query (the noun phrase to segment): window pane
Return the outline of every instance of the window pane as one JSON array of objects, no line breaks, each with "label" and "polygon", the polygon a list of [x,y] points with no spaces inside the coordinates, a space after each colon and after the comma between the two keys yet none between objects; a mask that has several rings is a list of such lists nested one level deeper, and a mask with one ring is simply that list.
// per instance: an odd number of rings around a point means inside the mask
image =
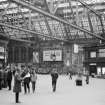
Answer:
[{"label": "window pane", "polygon": [[97,67],[97,74],[100,75],[101,73],[101,67]]},{"label": "window pane", "polygon": [[102,67],[102,74],[105,74],[105,67]]},{"label": "window pane", "polygon": [[92,58],[96,57],[96,52],[90,52],[90,57]]},{"label": "window pane", "polygon": [[99,53],[98,56],[101,57],[105,57],[105,49],[99,49]]}]

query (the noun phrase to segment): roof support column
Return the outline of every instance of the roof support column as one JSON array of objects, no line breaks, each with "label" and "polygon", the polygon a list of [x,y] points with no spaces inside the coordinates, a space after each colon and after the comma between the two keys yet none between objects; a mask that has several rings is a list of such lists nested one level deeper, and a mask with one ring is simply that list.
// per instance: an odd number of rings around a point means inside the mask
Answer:
[{"label": "roof support column", "polygon": [[93,28],[92,23],[91,21],[89,12],[87,10],[87,15],[88,19],[91,32],[93,32]]},{"label": "roof support column", "polygon": [[104,39],[105,37],[105,33],[104,26],[102,20],[102,16],[100,16],[99,19],[101,24],[103,35]]}]

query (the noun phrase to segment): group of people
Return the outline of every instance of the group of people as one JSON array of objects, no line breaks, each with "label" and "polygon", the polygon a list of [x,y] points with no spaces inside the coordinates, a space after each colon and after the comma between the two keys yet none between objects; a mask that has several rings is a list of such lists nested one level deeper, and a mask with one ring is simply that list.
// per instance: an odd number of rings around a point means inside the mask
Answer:
[{"label": "group of people", "polygon": [[13,92],[15,92],[15,95],[16,103],[19,103],[19,94],[21,91],[21,86],[25,87],[24,88],[24,92],[25,94],[30,93],[30,81],[32,84],[32,88],[33,94],[35,92],[35,88],[37,77],[37,75],[34,68],[26,68],[24,65],[23,67],[22,65],[21,70],[18,68],[15,69],[14,77],[14,81]]},{"label": "group of people", "polygon": [[8,90],[11,90],[11,86],[12,78],[12,72],[10,68],[8,67],[5,68],[5,69],[2,67],[0,67],[0,90],[2,90],[2,88],[8,88]]},{"label": "group of people", "polygon": [[[19,98],[19,94],[21,91],[21,85],[23,85],[24,89],[24,93],[27,94],[25,93],[30,93],[30,81],[32,84],[32,90],[34,94],[36,85],[37,77],[37,76],[35,68],[25,68],[24,66],[20,68],[22,69],[21,70],[17,68],[16,69],[14,75],[14,83],[13,92],[15,92],[15,99],[16,103],[20,103]],[[52,79],[52,89],[54,93],[56,90],[56,85],[58,77],[58,73],[57,73],[56,69],[52,69],[52,71],[50,72]]]},{"label": "group of people", "polygon": [[[21,68],[20,70],[17,66],[14,70],[15,71],[11,71],[11,70],[8,66],[4,71],[1,67],[0,70],[0,89],[1,91],[2,87],[8,87],[8,90],[11,90],[11,87],[12,77],[14,77],[14,80],[13,91],[15,94],[15,101],[16,103],[20,103],[19,98],[19,93],[21,92],[21,88],[23,85],[24,89],[24,94],[30,93],[30,81],[32,85],[32,90],[34,94],[35,90],[37,78],[37,75],[36,70],[37,72],[36,68],[30,67],[21,66]],[[57,80],[59,76],[56,68],[52,68],[50,72],[48,73],[51,75],[52,79],[52,91],[55,92],[56,90],[56,88]],[[89,84],[89,75],[86,75],[86,84]],[[72,79],[72,74],[70,71],[69,75],[69,79]],[[80,78],[80,75],[79,76]]]}]

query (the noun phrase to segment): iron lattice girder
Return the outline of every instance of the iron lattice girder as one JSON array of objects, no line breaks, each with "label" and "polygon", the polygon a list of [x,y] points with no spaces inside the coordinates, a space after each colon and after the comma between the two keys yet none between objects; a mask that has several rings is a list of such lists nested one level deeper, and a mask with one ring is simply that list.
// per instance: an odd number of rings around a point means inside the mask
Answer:
[{"label": "iron lattice girder", "polygon": [[22,28],[15,26],[10,25],[2,23],[0,23],[0,25],[14,29],[15,29],[26,32],[37,35],[39,35],[50,38],[63,41],[69,41],[64,39],[63,39],[52,36],[50,36],[37,32],[30,30]]},{"label": "iron lattice girder", "polygon": [[97,17],[101,20],[100,21],[102,27],[103,35],[105,33],[104,30],[104,28],[101,17],[103,15],[101,14],[100,13],[96,11],[92,8],[89,6],[88,5],[88,4],[80,0],[76,0],[79,2],[83,5],[88,9],[93,12],[96,16],[99,16]]},{"label": "iron lattice girder", "polygon": [[88,9],[94,13],[99,17],[102,15],[98,12],[97,12],[89,6],[87,6],[89,5],[81,0],[75,0],[81,3],[83,5]]},{"label": "iron lattice girder", "polygon": [[42,14],[53,19],[65,24],[66,24],[76,29],[84,32],[87,33],[92,36],[102,40],[105,40],[103,37],[96,35],[98,34],[92,33],[89,31],[78,26],[74,25],[67,21],[58,17],[44,11],[31,5],[29,5],[29,4],[19,0],[10,0],[13,2],[18,3],[16,4],[21,5],[27,8]]}]

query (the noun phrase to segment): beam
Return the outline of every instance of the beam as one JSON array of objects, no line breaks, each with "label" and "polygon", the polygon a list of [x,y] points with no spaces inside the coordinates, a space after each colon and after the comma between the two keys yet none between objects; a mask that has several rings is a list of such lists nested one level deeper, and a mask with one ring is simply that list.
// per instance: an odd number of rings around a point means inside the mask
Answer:
[{"label": "beam", "polygon": [[47,27],[47,29],[49,32],[50,37],[52,34],[53,36],[52,31],[48,22],[47,18],[45,17],[44,16],[44,20]]},{"label": "beam", "polygon": [[94,13],[98,16],[99,16],[100,18],[101,14],[97,12],[89,6],[87,6],[89,5],[81,0],[75,0],[79,2],[83,5],[88,9]]},{"label": "beam", "polygon": [[80,38],[77,40],[76,41],[71,39],[70,42],[71,44],[72,42],[72,44],[76,42],[76,44],[83,45],[88,45],[95,44],[99,44],[99,40],[98,39],[94,39],[88,38],[86,39]]},{"label": "beam", "polygon": [[27,43],[32,43],[30,44],[34,43],[35,43],[35,42],[22,39],[13,38],[9,38],[13,40],[22,42]]},{"label": "beam", "polygon": [[[34,43],[34,42],[26,40],[21,39],[11,38],[8,36],[4,34],[6,33],[2,34],[4,33],[0,33],[0,36],[2,36],[8,39],[8,40],[11,39],[24,42],[29,43]],[[0,39],[0,41],[1,41],[1,40]]]},{"label": "beam", "polygon": [[2,36],[8,39],[10,37],[5,34],[6,33],[1,33],[0,31],[0,36]]},{"label": "beam", "polygon": [[50,12],[48,5],[46,0],[44,0],[45,7],[47,12]]},{"label": "beam", "polygon": [[95,37],[101,40],[105,40],[103,37],[96,35],[98,34],[92,33],[89,31],[78,26],[74,25],[67,21],[58,17],[44,11],[31,5],[30,7],[29,4],[24,2],[20,0],[10,0],[13,2],[18,3],[16,4],[21,5],[27,8],[42,14],[53,19],[65,24],[66,24],[74,28],[87,33],[90,35]]},{"label": "beam", "polygon": [[59,38],[52,36],[48,35],[50,36],[37,32],[27,29],[22,28],[15,26],[10,25],[2,23],[0,23],[0,25],[5,26],[3,27],[8,27],[14,29],[15,29],[26,32],[33,34],[42,36],[54,39],[63,41],[67,41],[67,40]]}]

